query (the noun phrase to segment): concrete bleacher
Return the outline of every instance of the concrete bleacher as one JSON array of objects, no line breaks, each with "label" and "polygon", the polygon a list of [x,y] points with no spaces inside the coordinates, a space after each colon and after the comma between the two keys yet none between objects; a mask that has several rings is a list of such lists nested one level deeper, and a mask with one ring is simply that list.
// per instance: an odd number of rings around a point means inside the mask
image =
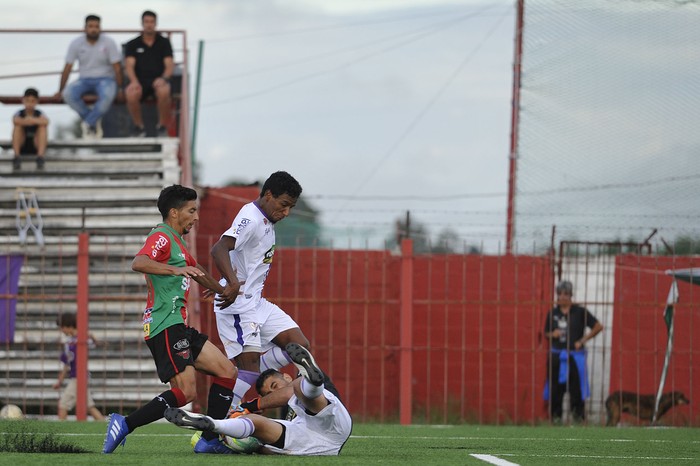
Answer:
[{"label": "concrete bleacher", "polygon": [[[90,350],[89,367],[91,374],[90,390],[99,408],[105,411],[133,408],[148,401],[164,388],[157,377],[150,353],[142,338],[141,318],[146,297],[144,276],[131,271],[131,261],[151,228],[162,220],[155,204],[162,187],[180,182],[177,138],[109,139],[104,140],[49,142],[44,171],[37,170],[33,158],[24,156],[21,171],[12,171],[12,149],[9,141],[0,141],[3,151],[0,155],[0,255],[17,254],[25,256],[19,282],[14,343],[0,343],[0,404],[11,403],[19,405],[29,413],[54,414],[59,392],[51,388],[59,371],[60,332],[56,325],[58,313],[76,311],[78,234],[84,231],[90,233],[89,313],[90,331],[101,344]],[[26,244],[21,244],[16,225],[17,205],[16,196],[17,188],[33,191],[36,195],[43,224],[44,245],[39,245],[33,232],[29,230]]]}]

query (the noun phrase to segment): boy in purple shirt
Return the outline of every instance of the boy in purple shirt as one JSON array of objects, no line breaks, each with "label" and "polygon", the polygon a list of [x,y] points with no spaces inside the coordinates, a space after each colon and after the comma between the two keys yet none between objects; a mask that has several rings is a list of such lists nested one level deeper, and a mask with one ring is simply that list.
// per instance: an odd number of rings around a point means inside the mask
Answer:
[{"label": "boy in purple shirt", "polygon": [[[76,371],[77,326],[75,313],[63,313],[57,318],[57,323],[63,333],[67,338],[64,344],[60,359],[63,365],[63,369],[59,372],[57,381],[53,386],[54,389],[59,390],[63,384],[64,380],[68,379],[66,387],[59,400],[58,409],[58,416],[60,420],[65,420],[69,411],[75,407],[77,390]],[[87,396],[88,413],[96,420],[100,421],[105,419],[103,415],[96,406],[89,392]],[[89,336],[89,345],[94,347],[95,341],[92,335]]]}]

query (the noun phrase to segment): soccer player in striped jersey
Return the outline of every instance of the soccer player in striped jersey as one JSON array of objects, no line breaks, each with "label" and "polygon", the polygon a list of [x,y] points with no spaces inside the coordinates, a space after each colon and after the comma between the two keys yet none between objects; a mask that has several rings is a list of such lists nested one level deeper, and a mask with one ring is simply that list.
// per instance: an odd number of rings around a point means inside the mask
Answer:
[{"label": "soccer player in striped jersey", "polygon": [[[209,392],[207,413],[214,419],[223,419],[230,408],[231,394],[238,371],[222,352],[208,340],[207,336],[186,325],[186,306],[192,278],[204,287],[222,294],[224,289],[192,256],[186,249],[183,235],[187,234],[198,220],[197,192],[192,189],[178,185],[173,185],[162,190],[158,200],[158,208],[164,220],[149,234],[143,247],[137,254],[132,263],[132,270],[145,274],[148,290],[147,304],[143,317],[144,337],[154,359],[160,381],[170,384],[170,389],[165,391],[126,417],[115,413],[111,414],[103,449],[103,453],[111,453],[126,441],[126,436],[137,428],[162,418],[166,408],[183,406],[196,398],[195,370],[214,377]],[[233,452],[220,442],[218,435],[208,432],[204,433],[195,447],[195,453],[230,453]],[[221,304],[225,306],[232,302],[220,297]]]}]

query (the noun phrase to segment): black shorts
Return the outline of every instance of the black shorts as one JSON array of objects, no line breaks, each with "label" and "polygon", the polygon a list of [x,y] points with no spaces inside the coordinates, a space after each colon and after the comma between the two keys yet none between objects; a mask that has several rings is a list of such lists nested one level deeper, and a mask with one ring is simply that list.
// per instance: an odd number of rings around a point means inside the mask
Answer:
[{"label": "black shorts", "polygon": [[38,154],[38,151],[34,144],[34,137],[35,133],[31,133],[27,132],[24,143],[20,148],[20,155],[34,155]]},{"label": "black shorts", "polygon": [[176,375],[184,371],[187,366],[193,365],[209,337],[200,333],[195,329],[182,324],[178,324],[168,328],[146,341],[155,362],[159,378],[163,383],[167,383]]},{"label": "black shorts", "polygon": [[141,84],[142,88],[142,95],[140,101],[142,102],[150,98],[155,99],[155,90],[153,86],[154,79],[139,79],[139,83]]}]

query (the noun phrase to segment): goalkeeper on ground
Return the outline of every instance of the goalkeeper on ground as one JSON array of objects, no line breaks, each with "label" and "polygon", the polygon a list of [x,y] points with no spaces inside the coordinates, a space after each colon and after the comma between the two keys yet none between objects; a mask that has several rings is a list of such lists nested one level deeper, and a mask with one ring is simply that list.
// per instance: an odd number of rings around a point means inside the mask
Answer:
[{"label": "goalkeeper on ground", "polygon": [[292,421],[272,419],[256,414],[244,414],[237,417],[221,420],[217,420],[205,415],[190,413],[178,408],[167,408],[164,414],[167,420],[181,427],[214,432],[238,439],[254,436],[264,445],[262,453],[296,455],[338,455],[351,433],[352,421],[348,411],[339,399],[324,387],[324,374],[319,368],[310,352],[296,343],[290,343],[285,348],[287,353],[299,370],[301,376],[296,379],[272,369],[262,373],[256,385],[261,396],[257,403],[257,410],[280,407],[287,405],[297,414]]}]

